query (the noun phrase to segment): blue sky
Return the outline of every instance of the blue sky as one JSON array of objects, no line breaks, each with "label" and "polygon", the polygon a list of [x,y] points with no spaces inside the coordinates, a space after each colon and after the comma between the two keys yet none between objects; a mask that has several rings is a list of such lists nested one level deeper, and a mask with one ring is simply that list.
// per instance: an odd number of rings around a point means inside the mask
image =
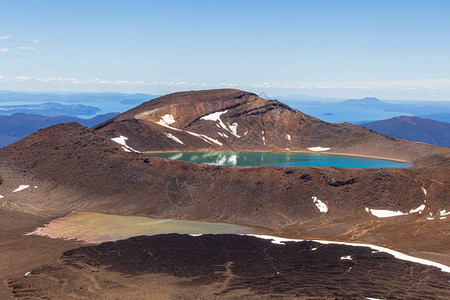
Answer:
[{"label": "blue sky", "polygon": [[0,89],[27,91],[117,91],[127,93],[141,92],[155,94],[192,89],[234,87],[256,92],[264,91],[270,95],[300,94],[344,98],[375,96],[386,99],[450,100],[450,1],[362,1],[164,1],[56,1],[34,0],[0,0]]}]

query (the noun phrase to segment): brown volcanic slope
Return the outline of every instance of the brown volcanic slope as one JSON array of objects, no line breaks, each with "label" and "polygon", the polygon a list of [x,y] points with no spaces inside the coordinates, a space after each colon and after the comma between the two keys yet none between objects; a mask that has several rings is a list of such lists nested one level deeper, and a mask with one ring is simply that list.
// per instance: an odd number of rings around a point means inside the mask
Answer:
[{"label": "brown volcanic slope", "polygon": [[[29,270],[30,266],[56,259],[62,251],[75,244],[56,244],[48,239],[23,235],[53,218],[64,215],[74,210],[171,218],[216,221],[246,224],[266,227],[268,231],[288,237],[315,238],[370,242],[450,265],[450,233],[449,218],[441,216],[443,210],[450,211],[450,189],[449,148],[392,139],[349,124],[339,125],[329,124],[290,109],[279,102],[260,99],[256,95],[234,90],[179,93],[153,100],[119,116],[93,130],[74,123],[53,126],[39,131],[16,143],[0,149],[0,196],[0,234],[0,271],[2,280]],[[128,137],[127,143],[139,151],[155,151],[185,146],[166,137],[168,132],[183,141],[189,150],[233,149],[237,150],[282,149],[288,145],[285,129],[291,137],[290,149],[301,150],[313,146],[331,147],[333,152],[349,152],[364,155],[386,156],[420,162],[408,169],[355,169],[324,167],[224,167],[200,165],[154,157],[127,151],[109,138],[121,135]],[[237,134],[242,138],[234,137],[225,129],[229,138],[219,139],[217,122],[198,118],[228,108],[228,112],[220,116],[224,124],[238,123]],[[425,204],[423,212],[396,217],[380,219],[367,212],[366,208],[396,210],[406,213]],[[170,112],[175,120],[170,126],[180,130],[170,128],[154,123]],[[321,213],[313,202],[312,197],[317,197],[329,207],[327,213]],[[231,113],[264,106],[253,113],[232,117]],[[182,118],[180,110],[188,111],[190,106],[195,112]],[[12,192],[22,183],[31,187],[17,192]],[[207,135],[201,139],[185,131]],[[261,130],[265,132],[266,146],[262,142]],[[209,139],[217,139],[223,146],[216,145]],[[278,128],[276,122],[287,123]]]},{"label": "brown volcanic slope", "polygon": [[127,144],[140,152],[153,151],[308,151],[309,147],[322,147],[331,148],[330,152],[383,157],[417,162],[425,156],[433,155],[437,156],[448,155],[448,149],[393,138],[379,134],[361,127],[346,123],[342,124],[331,124],[302,113],[276,100],[267,100],[259,97],[255,94],[233,89],[197,91],[175,93],[152,100],[126,112],[99,125],[94,128],[110,137],[124,136],[128,138]]}]

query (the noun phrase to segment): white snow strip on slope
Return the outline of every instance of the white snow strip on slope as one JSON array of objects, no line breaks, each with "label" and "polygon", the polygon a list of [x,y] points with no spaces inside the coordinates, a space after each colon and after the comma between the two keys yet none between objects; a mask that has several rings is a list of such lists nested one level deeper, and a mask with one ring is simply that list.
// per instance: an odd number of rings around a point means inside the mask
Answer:
[{"label": "white snow strip on slope", "polygon": [[184,144],[180,139],[169,133],[166,133],[166,136],[171,139],[175,141],[176,142],[181,143],[179,144]]},{"label": "white snow strip on slope", "polygon": [[308,148],[308,150],[313,151],[327,151],[331,149],[332,148],[317,147],[312,147]]},{"label": "white snow strip on slope", "polygon": [[286,139],[289,141],[291,141],[291,137],[289,133],[288,135],[286,132]]},{"label": "white snow strip on slope", "polygon": [[[390,254],[399,259],[403,260],[422,264],[436,267],[440,269],[444,272],[450,273],[450,267],[436,262],[407,255],[397,251],[375,245],[359,243],[339,242],[333,241],[315,240],[311,241],[323,244],[333,244],[355,246],[364,247],[368,247],[372,249],[380,252],[384,252]],[[284,245],[284,242],[300,242],[306,240],[294,239],[290,239],[277,237],[273,236],[266,235],[244,234],[248,236],[252,236],[263,239],[268,239],[272,240],[272,243],[276,244],[280,244]]]},{"label": "white snow strip on slope", "polygon": [[220,118],[221,115],[226,113],[229,111],[227,110],[223,110],[225,111],[221,111],[209,114],[200,118],[203,120],[205,120],[218,121],[223,124]]},{"label": "white snow strip on slope", "polygon": [[228,138],[228,136],[224,133],[218,132],[218,135],[224,138]]},{"label": "white snow strip on slope", "polygon": [[207,143],[211,144],[211,142],[216,144],[222,146],[223,144],[217,140],[209,137],[203,134],[199,134],[192,132],[188,131],[184,131],[187,132],[187,133],[200,138],[207,142]]},{"label": "white snow strip on slope", "polygon": [[231,126],[228,122],[228,127],[224,124],[220,117],[223,114],[227,113],[229,111],[227,110],[223,111],[221,111],[209,114],[205,116],[201,117],[201,120],[211,120],[209,121],[220,122],[217,124],[219,128],[221,127],[229,132],[233,135],[239,138],[241,137],[237,134],[237,128],[238,124],[236,123],[231,124]]},{"label": "white snow strip on slope", "polygon": [[381,210],[377,209],[370,209],[366,207],[366,212],[369,212],[375,216],[379,218],[393,217],[396,216],[405,215],[408,213],[403,213],[400,211]]},{"label": "white snow strip on slope", "polygon": [[446,212],[446,210],[440,210],[440,215],[443,216],[450,215],[450,212]]},{"label": "white snow strip on slope", "polygon": [[29,188],[29,185],[21,185],[12,192],[18,192],[27,188]]},{"label": "white snow strip on slope", "polygon": [[155,123],[167,128],[178,131],[185,132],[192,135],[197,137],[201,139],[210,144],[213,143],[222,146],[223,144],[217,140],[209,137],[203,134],[198,134],[193,132],[187,131],[182,130],[168,125],[162,118],[160,121],[156,122]]},{"label": "white snow strip on slope", "polygon": [[4,198],[4,196],[2,195],[0,195],[0,199]]},{"label": "white snow strip on slope", "polygon": [[173,115],[169,114],[166,114],[161,117],[160,121],[156,122],[156,123],[164,126],[165,125],[170,125],[174,123],[175,123],[175,119],[174,119]]},{"label": "white snow strip on slope", "polygon": [[217,124],[219,128],[221,127],[226,130],[231,132],[226,126],[221,119],[220,116],[228,111],[229,110],[227,110],[219,112],[213,113],[212,113],[203,117],[201,117],[201,120],[207,120],[216,122],[218,121],[219,123]]},{"label": "white snow strip on slope", "polygon": [[329,210],[328,209],[327,205],[316,197],[312,196],[313,201],[316,206],[319,210],[320,212],[325,213]]},{"label": "white snow strip on slope", "polygon": [[413,209],[409,211],[410,214],[419,212],[420,215],[425,208],[425,204],[423,204],[421,205],[415,209]]},{"label": "white snow strip on slope", "polygon": [[133,152],[131,151],[123,146],[122,145],[122,149],[126,152]]},{"label": "white snow strip on slope", "polygon": [[423,190],[424,195],[427,195],[427,190],[423,187],[421,187],[422,192]]},{"label": "white snow strip on slope", "polygon": [[352,260],[351,256],[349,254],[348,256],[344,256],[339,259],[343,260]]},{"label": "white snow strip on slope", "polygon": [[28,276],[31,272],[26,272],[24,276]]},{"label": "white snow strip on slope", "polygon": [[230,130],[229,131],[235,136],[239,138],[242,137],[237,134],[237,128],[238,124],[237,123],[233,123],[230,125],[227,121],[228,126]]},{"label": "white snow strip on slope", "polygon": [[125,148],[130,151],[126,151],[129,152],[133,152],[140,153],[140,152],[134,149],[126,144],[127,137],[121,135],[121,136],[115,138],[111,138],[111,140],[123,146],[122,148],[123,148],[126,152]]}]

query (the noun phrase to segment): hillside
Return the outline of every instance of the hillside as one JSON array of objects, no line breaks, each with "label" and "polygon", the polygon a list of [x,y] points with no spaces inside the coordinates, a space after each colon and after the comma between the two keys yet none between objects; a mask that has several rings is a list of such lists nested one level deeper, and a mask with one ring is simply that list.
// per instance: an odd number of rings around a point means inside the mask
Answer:
[{"label": "hillside", "polygon": [[427,143],[442,146],[450,147],[450,123],[436,121],[428,119],[424,119],[419,117],[401,116],[394,118],[362,124],[361,126],[375,131],[379,133],[398,138],[403,139]]},{"label": "hillside", "polygon": [[127,138],[126,143],[132,148],[141,152],[168,151],[266,151],[309,151],[308,148],[315,147],[330,148],[329,152],[384,157],[415,162],[423,158],[423,153],[440,155],[447,152],[447,150],[397,139],[381,135],[361,127],[346,123],[342,124],[334,124],[325,122],[293,109],[279,101],[262,99],[255,94],[237,90],[224,89],[218,90],[199,91],[175,93],[149,101],[93,128],[111,138],[123,136]]},{"label": "hillside", "polygon": [[53,117],[46,116],[38,114],[33,114],[18,113],[7,116],[8,115],[0,115],[0,147],[13,143],[40,129],[61,123],[76,122],[81,124],[87,127],[91,127],[103,122],[117,115],[119,113],[110,113],[102,115],[99,115],[89,119],[85,119],[71,116],[64,116],[64,115]]}]

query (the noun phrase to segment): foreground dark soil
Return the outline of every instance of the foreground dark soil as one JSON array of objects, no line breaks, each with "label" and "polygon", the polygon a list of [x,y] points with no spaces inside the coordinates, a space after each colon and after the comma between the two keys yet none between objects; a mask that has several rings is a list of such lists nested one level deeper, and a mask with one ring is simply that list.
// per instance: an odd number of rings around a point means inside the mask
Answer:
[{"label": "foreground dark soil", "polygon": [[29,275],[11,279],[7,283],[15,298],[22,299],[35,297],[75,299],[111,299],[116,298],[139,299],[151,294],[156,298],[189,299],[230,298],[236,297],[253,298],[269,298],[290,297],[314,299],[326,298],[349,299],[364,299],[368,297],[387,299],[448,299],[450,295],[450,275],[435,268],[399,260],[388,254],[373,251],[369,248],[340,245],[325,245],[314,242],[288,242],[282,245],[253,237],[233,235],[206,235],[205,236],[173,235],[142,236],[121,241],[104,243],[97,246],[83,247],[65,252],[56,263],[33,270]]}]

